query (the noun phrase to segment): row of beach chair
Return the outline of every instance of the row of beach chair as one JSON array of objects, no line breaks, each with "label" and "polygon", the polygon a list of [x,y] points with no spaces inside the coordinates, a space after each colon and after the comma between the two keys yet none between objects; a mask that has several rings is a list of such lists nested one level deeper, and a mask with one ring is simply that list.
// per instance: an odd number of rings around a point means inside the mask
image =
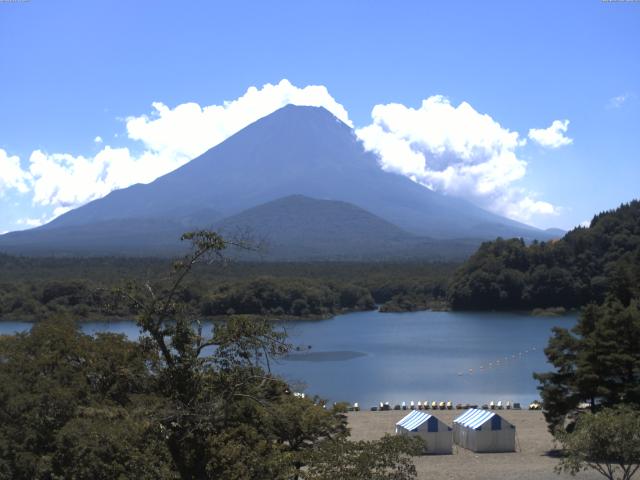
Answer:
[{"label": "row of beach chair", "polygon": [[[509,401],[504,402],[500,401],[496,402],[492,401],[488,404],[481,405],[465,403],[466,404],[459,403],[454,406],[451,401],[431,401],[419,401],[416,403],[412,400],[408,405],[404,400],[401,404],[397,404],[392,407],[388,402],[380,402],[378,406],[371,407],[371,411],[406,410],[450,410],[454,409],[458,410],[474,408],[480,408],[486,410],[511,410],[509,409],[519,410],[523,407],[517,402],[512,403]],[[539,405],[535,402],[529,405],[529,409],[540,409]],[[353,410],[355,410],[356,403]],[[535,404],[535,407],[531,407]]]}]

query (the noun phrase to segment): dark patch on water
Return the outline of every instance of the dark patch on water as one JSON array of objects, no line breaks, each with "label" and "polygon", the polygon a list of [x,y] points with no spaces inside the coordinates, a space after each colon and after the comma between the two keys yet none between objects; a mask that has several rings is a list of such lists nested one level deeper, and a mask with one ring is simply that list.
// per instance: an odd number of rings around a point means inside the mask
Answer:
[{"label": "dark patch on water", "polygon": [[329,361],[345,361],[365,356],[367,355],[366,353],[354,351],[325,351],[323,352],[314,352],[296,353],[287,355],[283,360],[292,361],[324,362]]}]

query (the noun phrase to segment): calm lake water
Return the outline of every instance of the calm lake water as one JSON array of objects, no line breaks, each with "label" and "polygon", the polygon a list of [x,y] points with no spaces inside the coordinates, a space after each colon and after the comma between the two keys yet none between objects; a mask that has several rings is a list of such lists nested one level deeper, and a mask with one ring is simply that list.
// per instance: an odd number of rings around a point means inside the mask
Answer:
[{"label": "calm lake water", "polygon": [[[296,353],[272,367],[295,386],[304,384],[308,394],[316,394],[333,401],[359,402],[362,407],[369,407],[383,400],[393,404],[413,400],[450,400],[454,403],[484,403],[501,400],[526,404],[539,397],[532,376],[533,371],[546,371],[550,368],[543,353],[553,326],[570,327],[576,322],[576,315],[550,318],[533,317],[516,313],[484,313],[430,312],[396,313],[362,312],[337,316],[333,319],[316,321],[291,321],[279,323],[287,331],[293,344],[313,347],[302,353]],[[121,332],[134,340],[140,334],[133,322],[92,322],[81,325],[84,331],[91,334],[101,331]],[[0,334],[27,330],[31,324],[18,322],[0,322]]]}]

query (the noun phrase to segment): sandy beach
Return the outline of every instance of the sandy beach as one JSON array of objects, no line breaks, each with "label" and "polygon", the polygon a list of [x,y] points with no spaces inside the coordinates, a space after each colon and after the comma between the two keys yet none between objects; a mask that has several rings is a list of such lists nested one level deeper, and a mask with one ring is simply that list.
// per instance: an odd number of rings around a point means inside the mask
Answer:
[{"label": "sandy beach", "polygon": [[[414,459],[420,480],[432,479],[447,480],[513,479],[532,480],[552,480],[576,478],[588,480],[602,478],[595,472],[582,472],[574,477],[567,474],[558,475],[553,470],[558,461],[546,453],[554,448],[553,437],[548,433],[542,412],[524,410],[518,411],[504,410],[499,412],[506,420],[516,426],[518,451],[513,453],[478,454],[454,445],[453,455],[425,455]],[[349,413],[349,423],[353,440],[370,440],[379,438],[386,433],[393,434],[395,430],[395,423],[409,411],[390,411],[380,412],[362,411]],[[441,410],[431,412],[450,426],[454,418],[461,414],[464,410]]]}]

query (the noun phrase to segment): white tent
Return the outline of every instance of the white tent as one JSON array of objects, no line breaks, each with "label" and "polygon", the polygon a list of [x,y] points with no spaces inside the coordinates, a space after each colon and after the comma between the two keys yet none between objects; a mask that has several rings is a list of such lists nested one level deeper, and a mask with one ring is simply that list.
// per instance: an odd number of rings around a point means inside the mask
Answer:
[{"label": "white tent", "polygon": [[453,425],[453,438],[455,443],[474,452],[511,452],[515,451],[515,427],[505,420],[499,415],[493,411],[482,410],[478,409],[469,409],[463,414],[455,419]]},{"label": "white tent", "polygon": [[435,454],[452,454],[452,429],[434,416],[422,411],[415,410],[396,423],[396,434],[401,434],[422,437],[426,443],[426,453]]}]

